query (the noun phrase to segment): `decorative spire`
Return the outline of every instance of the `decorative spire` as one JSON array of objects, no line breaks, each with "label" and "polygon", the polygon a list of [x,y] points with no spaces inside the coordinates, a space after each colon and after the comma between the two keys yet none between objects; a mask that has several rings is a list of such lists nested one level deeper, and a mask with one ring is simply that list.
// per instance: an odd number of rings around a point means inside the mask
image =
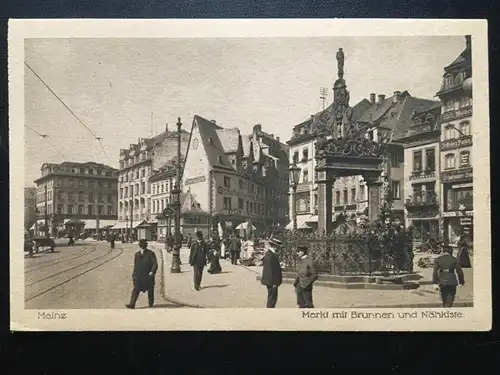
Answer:
[{"label": "decorative spire", "polygon": [[339,48],[339,49],[336,55],[337,60],[338,64],[338,77],[339,79],[343,79],[344,73],[344,57],[345,59],[344,53],[342,48]]}]

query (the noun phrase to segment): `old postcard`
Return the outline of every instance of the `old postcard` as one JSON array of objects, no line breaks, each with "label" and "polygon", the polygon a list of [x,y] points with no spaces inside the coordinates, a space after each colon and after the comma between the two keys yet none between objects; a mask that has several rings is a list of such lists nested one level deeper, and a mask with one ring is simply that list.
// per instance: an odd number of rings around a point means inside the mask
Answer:
[{"label": "old postcard", "polygon": [[11,186],[11,329],[17,331],[150,330],[485,331],[491,328],[491,281],[488,59],[487,23],[481,20],[269,20],[11,20],[9,24],[9,94]]}]

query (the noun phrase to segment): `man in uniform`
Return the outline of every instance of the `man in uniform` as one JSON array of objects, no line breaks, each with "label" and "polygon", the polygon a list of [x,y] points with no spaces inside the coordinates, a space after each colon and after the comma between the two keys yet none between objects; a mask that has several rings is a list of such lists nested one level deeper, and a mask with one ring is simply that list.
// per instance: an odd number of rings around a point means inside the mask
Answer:
[{"label": "man in uniform", "polygon": [[[443,248],[444,254],[436,259],[433,271],[433,282],[435,290],[440,290],[443,306],[444,307],[452,307],[456,293],[456,289],[458,284],[462,287],[465,283],[463,271],[459,263],[455,257],[451,255],[453,249],[448,245],[444,243]],[[458,282],[457,279],[457,274],[458,276]]]},{"label": "man in uniform", "polygon": [[203,239],[203,234],[201,231],[197,231],[196,234],[197,240],[192,244],[190,249],[189,264],[193,267],[194,279],[194,287],[197,291],[201,290],[201,285],[200,287],[204,267],[207,265],[207,260],[208,256],[207,245]]},{"label": "man in uniform", "polygon": [[140,292],[148,292],[148,297],[149,307],[153,307],[154,303],[154,295],[155,277],[158,267],[157,259],[155,253],[147,248],[147,241],[144,239],[140,239],[139,244],[140,250],[135,254],[134,263],[134,268],[132,276],[133,282],[133,290],[131,296],[130,303],[126,305],[127,308],[134,309]]},{"label": "man in uniform", "polygon": [[276,239],[271,239],[269,242],[269,248],[263,257],[262,260],[263,267],[261,279],[261,283],[267,287],[267,308],[275,308],[278,297],[278,288],[282,283],[282,271],[277,252],[278,252],[278,248],[282,246],[282,242]]},{"label": "man in uniform", "polygon": [[308,247],[304,245],[298,245],[298,253],[299,261],[297,267],[297,276],[294,285],[297,297],[297,303],[300,308],[314,308],[312,295],[313,283],[318,279],[318,274],[313,259],[308,254]]}]

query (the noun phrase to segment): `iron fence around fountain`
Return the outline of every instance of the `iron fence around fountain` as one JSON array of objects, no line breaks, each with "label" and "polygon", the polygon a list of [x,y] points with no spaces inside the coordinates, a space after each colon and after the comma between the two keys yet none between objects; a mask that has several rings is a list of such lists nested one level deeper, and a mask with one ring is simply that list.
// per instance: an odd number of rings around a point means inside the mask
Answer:
[{"label": "iron fence around fountain", "polygon": [[336,231],[329,235],[318,233],[303,233],[299,231],[291,231],[283,235],[283,247],[281,253],[281,260],[284,265],[284,270],[288,272],[294,272],[298,261],[297,250],[298,246],[303,245],[308,246],[309,254],[313,259],[319,273],[324,274],[344,276],[353,275],[371,275],[377,273],[385,274],[389,273],[408,272],[410,267],[407,261],[401,262],[400,266],[396,267],[396,258],[404,256],[404,249],[394,249],[394,245],[380,238],[365,232],[349,231],[343,233]]}]

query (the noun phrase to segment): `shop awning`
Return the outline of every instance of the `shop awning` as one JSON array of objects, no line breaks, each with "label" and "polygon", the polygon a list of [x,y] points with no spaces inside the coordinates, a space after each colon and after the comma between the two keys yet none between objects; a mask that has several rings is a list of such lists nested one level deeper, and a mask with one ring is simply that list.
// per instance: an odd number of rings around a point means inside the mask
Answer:
[{"label": "shop awning", "polygon": [[[249,223],[247,222],[245,222],[240,224],[234,229],[239,230],[247,230],[247,229],[249,225]],[[256,227],[252,225],[252,230],[256,230]]]},{"label": "shop awning", "polygon": [[120,221],[116,223],[111,229],[124,229],[129,228],[130,224],[130,222],[126,221]]},{"label": "shop awning", "polygon": [[38,224],[39,228],[40,226],[44,226],[45,225],[45,221],[43,220],[39,220],[38,222],[33,224],[30,228],[29,230],[35,230],[36,225]]},{"label": "shop awning", "polygon": [[[95,230],[97,227],[97,220],[94,219],[84,220],[85,224],[85,230]],[[117,224],[117,220],[99,220],[99,228],[101,229],[106,227],[113,226]]]}]

